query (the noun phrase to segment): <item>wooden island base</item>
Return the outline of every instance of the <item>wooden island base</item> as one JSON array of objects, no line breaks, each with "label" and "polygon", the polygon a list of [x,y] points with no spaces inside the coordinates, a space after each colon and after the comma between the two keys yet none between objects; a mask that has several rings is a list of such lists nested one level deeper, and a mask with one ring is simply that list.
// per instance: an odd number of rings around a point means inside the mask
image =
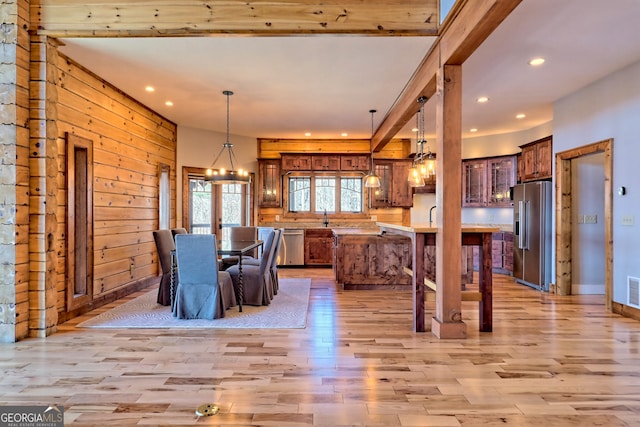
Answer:
[{"label": "wooden island base", "polygon": [[[411,275],[406,272],[412,270],[412,247],[411,239],[404,236],[388,234],[382,235],[376,231],[347,230],[334,229],[334,260],[333,265],[336,282],[342,285],[344,290],[363,290],[372,289],[405,290],[409,291],[413,290]],[[461,284],[463,289],[466,283],[473,283],[473,257],[472,248],[463,247]],[[425,250],[424,264],[426,277],[433,281],[435,280],[435,247],[431,246]]]}]

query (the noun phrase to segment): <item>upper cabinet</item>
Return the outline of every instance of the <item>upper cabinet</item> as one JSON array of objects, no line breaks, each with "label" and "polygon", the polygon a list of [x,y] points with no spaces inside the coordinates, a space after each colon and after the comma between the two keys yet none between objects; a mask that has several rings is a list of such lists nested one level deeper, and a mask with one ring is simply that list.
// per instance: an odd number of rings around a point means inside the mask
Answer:
[{"label": "upper cabinet", "polygon": [[509,195],[510,188],[516,184],[516,156],[512,155],[481,159],[463,160],[462,171],[463,175],[462,180],[462,203],[463,207],[511,207],[511,202]]},{"label": "upper cabinet", "polygon": [[370,155],[340,155],[340,170],[345,171],[360,171],[365,172],[369,171],[370,167]]},{"label": "upper cabinet", "polygon": [[311,155],[297,154],[282,154],[281,158],[282,170],[285,171],[294,171],[298,170],[303,171],[311,171]]},{"label": "upper cabinet", "polygon": [[408,172],[412,164],[412,160],[374,160],[374,173],[380,177],[381,185],[379,188],[372,188],[370,194],[370,204],[373,208],[396,207],[412,207],[413,203],[413,195],[412,188],[408,184]]},{"label": "upper cabinet", "polygon": [[282,198],[281,193],[281,178],[280,159],[258,159],[258,201],[260,207],[281,207],[281,202]]},{"label": "upper cabinet", "polygon": [[340,155],[312,155],[311,160],[312,170],[317,171],[336,171],[340,170]]},{"label": "upper cabinet", "polygon": [[521,182],[540,180],[552,178],[552,135],[539,140],[520,146],[522,150],[521,159]]}]

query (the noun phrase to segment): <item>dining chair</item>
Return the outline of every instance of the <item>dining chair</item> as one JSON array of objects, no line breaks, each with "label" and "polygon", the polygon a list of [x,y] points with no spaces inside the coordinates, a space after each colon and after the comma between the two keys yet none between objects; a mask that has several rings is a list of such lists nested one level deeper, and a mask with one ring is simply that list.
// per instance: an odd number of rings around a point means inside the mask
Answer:
[{"label": "dining chair", "polygon": [[[271,287],[273,291],[273,295],[276,295],[279,287],[279,283],[278,270],[277,268],[278,264],[278,257],[282,246],[283,238],[283,229],[276,228],[274,231],[275,232],[272,247],[272,251],[271,260],[269,264],[269,271]],[[260,265],[262,258],[256,259],[243,260],[243,265]]]},{"label": "dining chair", "polygon": [[[229,240],[236,241],[246,241],[257,240],[258,236],[258,228],[253,226],[235,226],[229,228]],[[238,256],[229,256],[222,258],[222,268],[225,269],[238,263]],[[256,250],[254,250],[243,256],[243,261],[250,259],[256,259],[257,255]]]},{"label": "dining chair", "polygon": [[166,229],[153,231],[153,235],[162,272],[162,276],[160,281],[157,300],[158,304],[166,306],[171,305],[171,251],[175,250],[175,245],[173,237],[170,230]]},{"label": "dining chair", "polygon": [[178,277],[178,283],[173,310],[173,316],[182,319],[215,319],[224,317],[226,309],[236,304],[235,295],[231,276],[226,272],[218,270],[216,243],[216,239],[214,235],[177,234],[176,239],[176,257]]},{"label": "dining chair", "polygon": [[283,229],[278,229],[279,233],[274,244],[275,249],[274,250],[270,266],[270,272],[274,295],[276,295],[279,289],[279,281],[278,270],[279,256],[283,243],[284,236]]},{"label": "dining chair", "polygon": [[187,230],[184,228],[175,228],[171,229],[172,236],[174,239],[175,241],[175,236],[178,234],[187,234]]},{"label": "dining chair", "polygon": [[[262,305],[269,305],[273,296],[273,289],[270,277],[269,267],[271,260],[275,231],[271,231],[268,235],[263,245],[263,253],[259,265],[251,264],[243,262],[242,266],[243,282],[243,304],[259,306]],[[230,267],[226,271],[230,274],[236,289],[239,285],[239,280],[240,270],[238,264]]]}]

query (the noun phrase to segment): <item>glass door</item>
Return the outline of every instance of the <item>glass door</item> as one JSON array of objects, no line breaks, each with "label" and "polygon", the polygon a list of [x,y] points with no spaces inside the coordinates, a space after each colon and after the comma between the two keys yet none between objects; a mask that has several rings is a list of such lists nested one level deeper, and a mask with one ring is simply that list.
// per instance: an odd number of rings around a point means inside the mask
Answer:
[{"label": "glass door", "polygon": [[251,185],[243,184],[214,184],[204,179],[204,169],[184,167],[183,172],[183,199],[187,198],[183,203],[183,223],[190,233],[197,234],[216,234],[219,240],[228,237],[228,227],[251,224],[250,218],[252,202]]},{"label": "glass door", "polygon": [[218,225],[216,232],[218,239],[227,239],[229,235],[229,228],[236,226],[243,226],[248,224],[247,193],[248,184],[219,184],[214,186],[217,194],[213,205],[219,208],[214,210],[215,214],[215,220]]}]

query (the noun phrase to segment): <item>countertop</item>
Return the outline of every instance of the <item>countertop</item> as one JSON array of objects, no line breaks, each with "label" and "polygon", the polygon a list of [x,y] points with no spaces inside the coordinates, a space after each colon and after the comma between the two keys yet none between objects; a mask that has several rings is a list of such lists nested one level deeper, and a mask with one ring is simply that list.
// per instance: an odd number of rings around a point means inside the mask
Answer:
[{"label": "countertop", "polygon": [[380,231],[378,227],[374,228],[336,228],[332,229],[334,234],[337,235],[379,235]]},{"label": "countertop", "polygon": [[[375,222],[378,226],[390,229],[394,229],[399,231],[415,233],[436,233],[438,229],[437,227],[429,224],[422,224],[418,223],[414,224],[405,224],[393,223]],[[494,233],[502,231],[500,227],[488,225],[468,224],[462,224],[461,229],[462,233]]]}]

